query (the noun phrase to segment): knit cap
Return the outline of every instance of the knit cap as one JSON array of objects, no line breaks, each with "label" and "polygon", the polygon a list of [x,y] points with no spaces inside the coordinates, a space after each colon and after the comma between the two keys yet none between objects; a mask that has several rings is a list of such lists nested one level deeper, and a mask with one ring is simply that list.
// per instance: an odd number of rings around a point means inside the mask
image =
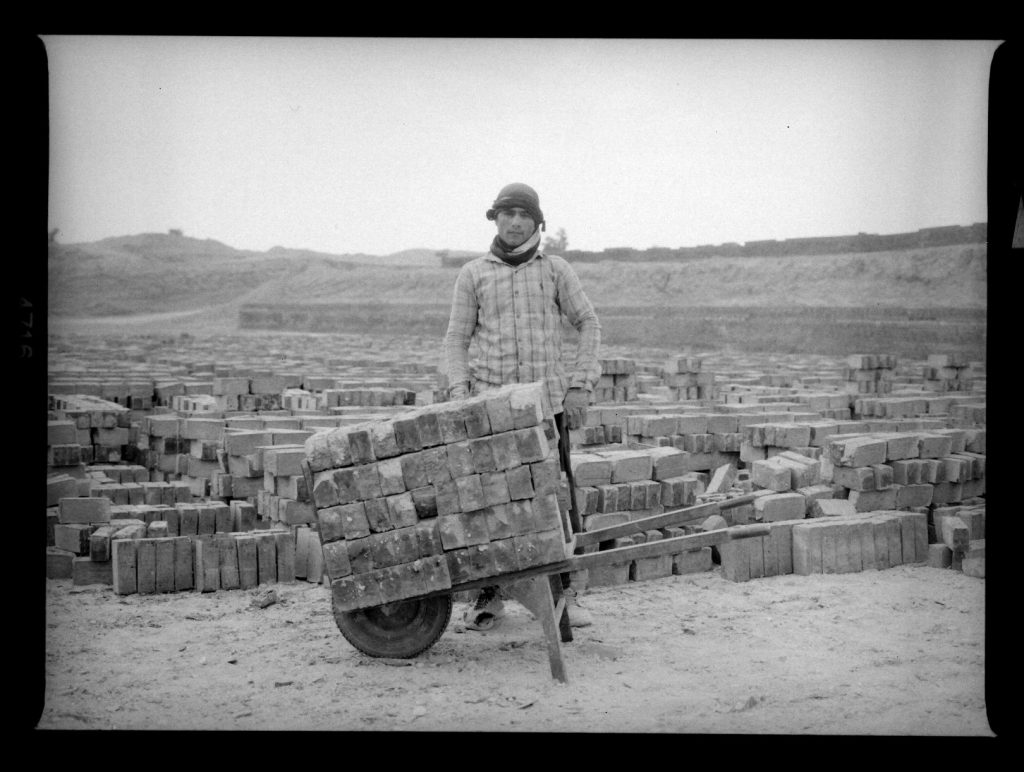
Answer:
[{"label": "knit cap", "polygon": [[533,188],[523,183],[512,183],[501,189],[491,208],[486,211],[487,220],[496,220],[498,210],[519,207],[525,209],[531,216],[540,229],[544,230],[544,217],[539,205],[539,196]]}]

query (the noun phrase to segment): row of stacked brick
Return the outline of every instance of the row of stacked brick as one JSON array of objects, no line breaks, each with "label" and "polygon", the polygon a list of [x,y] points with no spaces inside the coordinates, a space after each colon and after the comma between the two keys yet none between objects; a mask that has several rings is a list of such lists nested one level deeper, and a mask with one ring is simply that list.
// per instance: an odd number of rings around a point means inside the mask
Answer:
[{"label": "row of stacked brick", "polygon": [[323,574],[319,535],[313,527],[288,528],[276,523],[272,528],[257,520],[254,506],[245,501],[204,501],[157,505],[113,504],[104,496],[63,498],[48,529],[47,578],[71,578],[74,584],[107,584],[118,594],[246,589],[268,582],[287,582],[299,579],[321,582]]},{"label": "row of stacked brick", "polygon": [[314,503],[336,610],[348,611],[421,595],[475,580],[564,560],[568,524],[556,494],[561,481],[551,412],[541,382],[499,388],[461,400],[422,406],[389,419],[341,427],[314,434],[304,443]]}]

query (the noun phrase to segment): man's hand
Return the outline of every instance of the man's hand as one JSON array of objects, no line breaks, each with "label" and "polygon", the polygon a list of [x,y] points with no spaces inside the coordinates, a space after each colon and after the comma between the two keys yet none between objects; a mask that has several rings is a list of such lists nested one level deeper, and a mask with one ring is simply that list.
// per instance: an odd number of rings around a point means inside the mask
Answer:
[{"label": "man's hand", "polygon": [[462,382],[453,385],[449,389],[449,395],[450,399],[454,400],[465,399],[468,395],[468,388],[466,383]]},{"label": "man's hand", "polygon": [[580,388],[570,388],[567,392],[564,399],[563,404],[568,429],[572,430],[577,429],[583,426],[586,419],[586,413],[590,400],[590,394],[587,390]]}]

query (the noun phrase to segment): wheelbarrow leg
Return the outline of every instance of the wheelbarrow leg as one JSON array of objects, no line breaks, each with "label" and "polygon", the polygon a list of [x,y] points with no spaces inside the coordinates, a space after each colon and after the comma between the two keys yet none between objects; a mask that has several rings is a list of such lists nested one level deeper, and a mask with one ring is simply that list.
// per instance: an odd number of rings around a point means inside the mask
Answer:
[{"label": "wheelbarrow leg", "polygon": [[[563,683],[568,681],[562,656],[560,641],[560,618],[568,619],[564,609],[565,602],[564,597],[559,597],[557,601],[553,595],[551,577],[542,575],[516,582],[508,588],[510,595],[527,607],[540,621],[546,638],[551,672],[553,677]],[[557,575],[552,579],[559,582],[559,596],[561,596],[560,587],[560,580]]]},{"label": "wheelbarrow leg", "polygon": [[567,574],[562,574],[558,575],[551,575],[549,578],[551,592],[556,610],[561,605],[561,613],[556,616],[558,623],[560,638],[562,642],[571,642],[573,639],[571,628],[571,622],[569,614],[568,605],[565,599],[564,589],[566,589],[567,579]]}]

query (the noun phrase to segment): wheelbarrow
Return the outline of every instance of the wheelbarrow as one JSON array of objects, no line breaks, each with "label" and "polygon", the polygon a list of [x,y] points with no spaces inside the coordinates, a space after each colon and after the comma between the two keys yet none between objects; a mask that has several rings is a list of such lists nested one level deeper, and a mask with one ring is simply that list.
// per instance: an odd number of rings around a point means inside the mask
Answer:
[{"label": "wheelbarrow", "polygon": [[731,540],[768,535],[770,529],[764,524],[735,526],[598,551],[582,552],[587,547],[645,531],[701,521],[727,510],[752,502],[757,496],[743,495],[732,499],[687,507],[596,530],[572,533],[568,522],[564,523],[566,539],[564,560],[509,573],[477,579],[411,598],[352,611],[338,609],[332,598],[333,614],[340,632],[356,649],[372,657],[389,658],[413,658],[435,644],[445,631],[450,621],[455,593],[491,586],[501,587],[502,594],[523,604],[541,623],[546,639],[552,677],[562,682],[568,681],[560,644],[572,640],[569,614],[562,591],[561,574],[580,570],[719,545]]}]

